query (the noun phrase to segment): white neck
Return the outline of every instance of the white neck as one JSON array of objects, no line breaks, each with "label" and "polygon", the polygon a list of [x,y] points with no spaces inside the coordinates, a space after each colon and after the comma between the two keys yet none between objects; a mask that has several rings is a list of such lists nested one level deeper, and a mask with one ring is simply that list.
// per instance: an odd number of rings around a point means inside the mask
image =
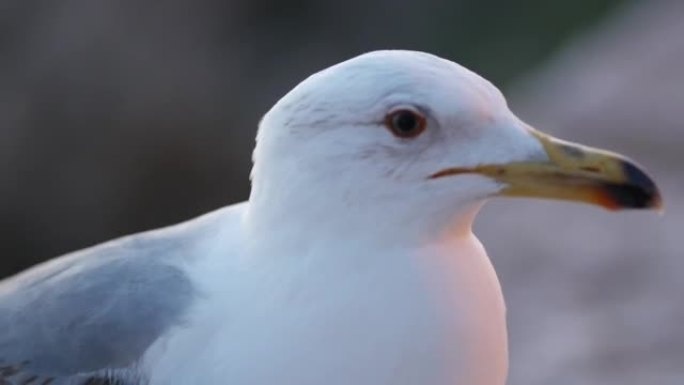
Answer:
[{"label": "white neck", "polygon": [[[291,341],[305,351],[288,353],[304,360],[312,359],[306,351],[335,350],[334,360],[341,366],[349,365],[351,371],[356,359],[373,361],[377,367],[344,379],[347,383],[380,385],[385,384],[420,383],[426,385],[504,385],[507,369],[507,348],[504,304],[497,277],[485,252],[469,228],[480,204],[473,204],[450,216],[437,211],[431,216],[416,216],[408,210],[347,210],[337,215],[326,214],[325,207],[302,210],[293,217],[291,208],[279,207],[278,202],[251,200],[246,222],[246,231],[268,237],[268,242],[258,242],[250,247],[262,274],[261,282],[277,282],[276,286],[258,289],[269,293],[284,292],[286,296],[274,295],[274,307],[286,303],[288,314],[279,314],[287,325],[289,316],[305,323],[309,333],[323,333],[326,337],[311,341]],[[396,378],[385,380],[370,374],[374,370],[387,371],[391,369],[406,376],[404,380]],[[320,357],[322,378],[331,363]],[[325,334],[326,328],[335,328],[333,335]],[[302,384],[315,383],[304,379],[300,379]],[[305,199],[296,203],[305,207]],[[279,277],[289,277],[286,283]],[[289,330],[296,336],[299,330]]]},{"label": "white neck", "polygon": [[338,240],[343,242],[389,248],[403,247],[408,248],[441,242],[445,240],[470,236],[472,223],[484,201],[462,203],[450,202],[449,207],[442,207],[427,196],[423,198],[419,195],[410,197],[410,204],[397,197],[371,199],[352,204],[344,201],[344,198],[331,194],[322,199],[313,191],[280,190],[277,197],[263,194],[256,185],[251,192],[249,208],[245,220],[247,233],[260,234],[269,234],[276,238],[269,241],[280,246],[300,244],[306,247],[317,241],[328,242]]}]

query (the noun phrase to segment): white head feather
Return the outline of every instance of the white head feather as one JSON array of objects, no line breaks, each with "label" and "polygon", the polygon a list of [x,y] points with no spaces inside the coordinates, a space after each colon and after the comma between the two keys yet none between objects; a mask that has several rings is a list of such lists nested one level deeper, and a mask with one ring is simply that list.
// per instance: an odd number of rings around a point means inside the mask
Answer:
[{"label": "white head feather", "polygon": [[[362,55],[333,66],[307,78],[275,104],[261,121],[254,158],[255,164],[252,174],[253,187],[250,199],[251,212],[259,211],[260,222],[276,226],[287,226],[288,216],[297,213],[298,219],[309,218],[320,230],[329,225],[332,232],[358,230],[367,234],[370,228],[378,237],[386,228],[395,239],[412,235],[423,237],[460,227],[468,229],[474,213],[484,199],[502,189],[500,184],[483,176],[467,175],[430,181],[429,176],[447,167],[470,167],[482,164],[537,159],[544,154],[539,143],[525,130],[524,125],[509,109],[500,91],[488,81],[460,65],[426,53],[410,51],[377,51]],[[426,131],[414,138],[398,138],[387,129],[385,118],[391,111],[405,107],[421,112],[427,119]],[[404,223],[408,234],[397,234],[395,226],[382,226],[387,223]]]}]

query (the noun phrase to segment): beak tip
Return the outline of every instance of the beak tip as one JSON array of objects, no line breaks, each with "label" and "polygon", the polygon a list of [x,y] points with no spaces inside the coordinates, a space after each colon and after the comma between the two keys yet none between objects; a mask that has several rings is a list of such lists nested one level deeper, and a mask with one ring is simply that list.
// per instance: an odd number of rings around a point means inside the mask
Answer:
[{"label": "beak tip", "polygon": [[656,194],[653,199],[651,209],[653,209],[658,214],[661,216],[664,215],[665,211],[664,204],[662,198],[659,191],[656,190]]},{"label": "beak tip", "polygon": [[618,208],[625,209],[652,209],[660,213],[663,213],[663,204],[661,195],[657,186],[653,180],[642,169],[632,162],[624,160],[622,164],[623,172],[625,176],[625,182],[616,184],[608,184],[604,186],[605,190],[610,198]]}]

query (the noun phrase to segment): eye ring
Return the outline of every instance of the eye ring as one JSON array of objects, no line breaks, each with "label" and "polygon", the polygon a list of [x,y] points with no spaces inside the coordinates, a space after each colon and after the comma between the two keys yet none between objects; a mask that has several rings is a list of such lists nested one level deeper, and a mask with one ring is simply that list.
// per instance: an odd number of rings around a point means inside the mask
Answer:
[{"label": "eye ring", "polygon": [[425,116],[416,110],[404,107],[396,109],[388,113],[385,118],[385,125],[396,137],[403,138],[414,138],[424,132],[427,124]]}]

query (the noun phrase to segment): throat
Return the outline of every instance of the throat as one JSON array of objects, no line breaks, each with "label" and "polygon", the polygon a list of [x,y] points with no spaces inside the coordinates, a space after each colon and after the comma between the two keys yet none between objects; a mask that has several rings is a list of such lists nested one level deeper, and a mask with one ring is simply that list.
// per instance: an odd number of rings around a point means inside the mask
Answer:
[{"label": "throat", "polygon": [[406,249],[470,238],[473,221],[483,202],[474,202],[444,209],[434,205],[393,205],[381,202],[370,207],[337,205],[330,207],[314,203],[301,202],[284,205],[273,202],[250,201],[250,205],[246,219],[246,228],[252,239],[259,239],[261,234],[268,234],[270,244],[279,247],[310,249],[319,243],[324,244],[344,243],[364,247],[392,249]]}]

